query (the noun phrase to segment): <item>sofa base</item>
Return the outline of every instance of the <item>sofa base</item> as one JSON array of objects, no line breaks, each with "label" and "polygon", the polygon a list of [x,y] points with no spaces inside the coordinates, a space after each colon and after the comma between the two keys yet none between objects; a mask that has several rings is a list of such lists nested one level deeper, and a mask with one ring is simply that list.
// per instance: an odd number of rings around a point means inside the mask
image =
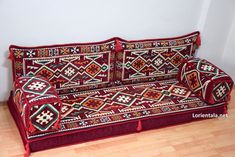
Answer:
[{"label": "sofa base", "polygon": [[109,125],[100,126],[95,128],[90,129],[86,129],[75,132],[63,134],[59,134],[58,136],[52,136],[30,140],[27,139],[21,119],[18,110],[17,110],[13,101],[12,93],[8,101],[8,106],[11,113],[16,123],[26,150],[26,157],[32,152],[53,148],[63,146],[79,143],[92,140],[110,137],[142,131],[166,126],[176,124],[189,122],[199,120],[203,118],[193,118],[192,114],[217,114],[217,115],[225,113],[227,104],[224,104],[209,108],[199,109],[191,111],[177,113],[154,117],[145,118],[133,121],[126,122],[124,123],[120,123]]}]

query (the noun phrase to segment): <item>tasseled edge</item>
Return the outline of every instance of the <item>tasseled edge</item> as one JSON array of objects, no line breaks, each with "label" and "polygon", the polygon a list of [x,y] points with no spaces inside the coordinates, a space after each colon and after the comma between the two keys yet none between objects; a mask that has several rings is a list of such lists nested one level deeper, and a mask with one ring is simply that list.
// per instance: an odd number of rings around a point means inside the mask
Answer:
[{"label": "tasseled edge", "polygon": [[10,50],[8,56],[8,59],[13,60],[14,59],[13,54]]},{"label": "tasseled edge", "polygon": [[29,144],[28,142],[25,146],[25,152],[24,157],[29,157],[30,155],[30,149]]},{"label": "tasseled edge", "polygon": [[198,47],[201,45],[201,41],[200,34],[199,34],[196,40],[196,43]]},{"label": "tasseled edge", "polygon": [[117,38],[115,41],[116,42],[115,51],[118,52],[122,50],[122,47],[120,42]]},{"label": "tasseled edge", "polygon": [[137,125],[137,129],[136,127],[137,132],[140,132],[142,129],[142,125],[141,120],[139,120]]}]

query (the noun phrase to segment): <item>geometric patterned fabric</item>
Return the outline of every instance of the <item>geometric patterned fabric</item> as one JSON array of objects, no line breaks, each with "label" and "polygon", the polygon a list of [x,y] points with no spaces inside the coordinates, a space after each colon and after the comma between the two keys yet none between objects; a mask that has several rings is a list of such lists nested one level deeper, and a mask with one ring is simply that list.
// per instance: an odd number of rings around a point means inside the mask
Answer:
[{"label": "geometric patterned fabric", "polygon": [[50,46],[34,47],[28,47],[10,46],[10,52],[12,53],[13,65],[13,73],[14,79],[23,76],[34,76],[39,75],[43,76],[49,80],[59,93],[66,93],[99,88],[110,86],[113,84],[114,62],[114,58],[115,40],[111,39],[106,41],[93,43],[79,44],[55,45]]},{"label": "geometric patterned fabric", "polygon": [[228,98],[231,91],[233,87],[233,80],[223,71],[208,61],[204,59],[196,58],[192,59],[190,59],[182,63],[182,65],[179,72],[178,79],[181,83],[182,83],[198,96],[200,98],[206,102],[210,104],[213,104],[221,102],[228,101]]},{"label": "geometric patterned fabric", "polygon": [[[27,139],[32,139],[44,137],[55,134],[63,134],[63,133],[76,131],[84,129],[88,129],[97,127],[140,119],[149,117],[166,115],[204,108],[212,107],[212,105],[208,105],[202,101],[187,88],[174,79],[173,80],[149,82],[130,85],[126,85],[88,91],[84,91],[76,93],[71,93],[59,95],[63,105],[62,108],[62,118],[60,130],[46,133],[42,132],[33,135],[29,135]],[[213,106],[221,105],[220,103]]]},{"label": "geometric patterned fabric", "polygon": [[184,36],[173,38],[132,41],[128,41],[118,38],[112,38],[108,40],[100,42],[71,44],[34,47],[30,47],[10,46],[10,50],[13,66],[13,75],[14,79],[23,76],[32,76],[41,75],[48,79],[60,94],[76,92],[107,87],[115,85],[126,84],[133,84],[131,83],[159,80],[167,78],[176,78],[181,60],[193,57],[196,49],[199,45],[199,32],[195,32]]},{"label": "geometric patterned fabric", "polygon": [[175,78],[178,73],[179,67],[181,63],[184,59],[192,58],[195,53],[195,49],[200,45],[199,40],[199,32],[196,32],[183,36],[175,38],[161,39],[138,40],[132,41],[128,41],[121,39],[119,41],[121,48],[116,54],[116,69],[115,73],[116,80],[121,84],[129,84],[139,82],[143,82],[156,80],[160,80],[166,78]]},{"label": "geometric patterned fabric", "polygon": [[61,109],[62,105],[60,100],[55,90],[49,83],[46,79],[41,76],[27,77],[19,77],[15,82],[14,97],[14,101],[18,110],[20,114],[25,127],[28,134],[35,134],[38,132],[47,132],[57,130],[59,129],[59,124],[61,120]]},{"label": "geometric patterned fabric", "polygon": [[[196,49],[200,44],[199,32],[195,32],[184,36],[173,38],[132,41],[128,41],[118,38],[113,38],[102,42],[59,45],[44,46],[38,47],[28,47],[10,46],[13,68],[13,78],[15,82],[14,97],[14,101],[19,111],[29,139],[33,139],[39,137],[43,137],[50,134],[65,133],[70,131],[84,129],[134,120],[143,118],[163,115],[210,107],[207,103],[217,105],[221,102],[226,101],[233,85],[231,78],[221,70],[212,64],[204,60],[197,59],[193,59]],[[179,82],[176,79],[177,73]]]}]

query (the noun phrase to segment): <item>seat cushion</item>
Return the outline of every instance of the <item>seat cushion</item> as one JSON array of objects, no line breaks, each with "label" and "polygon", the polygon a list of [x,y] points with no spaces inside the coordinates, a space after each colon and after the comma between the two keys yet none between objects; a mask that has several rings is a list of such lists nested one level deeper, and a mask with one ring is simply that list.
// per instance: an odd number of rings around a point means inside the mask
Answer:
[{"label": "seat cushion", "polygon": [[87,91],[71,94],[64,94],[59,96],[63,104],[62,111],[62,115],[61,130],[50,133],[44,133],[32,136],[28,136],[28,139],[33,139],[48,136],[46,135],[57,134],[70,133],[74,131],[83,131],[95,128],[104,127],[113,124],[117,125],[122,123],[134,121],[163,115],[166,116],[183,112],[205,108],[212,108],[212,107],[221,104],[208,105],[195,96],[190,90],[182,86],[177,80],[173,79],[172,80],[156,82],[135,84],[136,85],[130,85]]}]

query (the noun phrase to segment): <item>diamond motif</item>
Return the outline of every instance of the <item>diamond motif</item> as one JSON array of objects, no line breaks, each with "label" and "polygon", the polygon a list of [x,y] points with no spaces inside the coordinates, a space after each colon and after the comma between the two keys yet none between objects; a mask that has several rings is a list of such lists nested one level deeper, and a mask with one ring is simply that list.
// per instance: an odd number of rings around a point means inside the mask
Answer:
[{"label": "diamond motif", "polygon": [[139,70],[145,66],[145,61],[143,59],[140,58],[136,59],[132,64],[132,68],[133,66],[136,70],[140,71]]},{"label": "diamond motif", "polygon": [[50,84],[48,82],[38,78],[32,77],[34,78],[32,78],[25,83],[23,87],[22,87],[24,91],[36,94],[43,95],[49,88],[50,90]]},{"label": "diamond motif", "polygon": [[43,111],[38,115],[35,117],[37,118],[36,122],[42,125],[47,124],[53,119],[53,112],[52,114],[49,110],[45,111],[47,112]]},{"label": "diamond motif", "polygon": [[195,71],[193,71],[191,72],[187,74],[186,73],[186,77],[188,82],[189,87],[194,91],[195,91],[199,88],[201,87],[199,80],[198,73]]},{"label": "diamond motif", "polygon": [[162,58],[158,57],[159,58],[156,58],[153,62],[156,67],[158,67],[162,65],[164,61]]},{"label": "diamond motif", "polygon": [[127,103],[131,101],[131,98],[128,96],[121,95],[118,97],[117,98],[118,101],[123,103]]},{"label": "diamond motif", "polygon": [[81,74],[86,70],[82,67],[81,66],[78,70],[80,73]]},{"label": "diamond motif", "polygon": [[173,92],[177,94],[184,95],[186,92],[186,90],[181,88],[175,88],[174,87]]},{"label": "diamond motif", "polygon": [[74,77],[75,77],[78,71],[76,67],[75,65],[74,67],[74,65],[70,63],[71,64],[69,64],[64,68],[63,69],[61,72],[63,76],[70,80]]},{"label": "diamond motif", "polygon": [[198,64],[198,69],[201,71],[208,73],[216,74],[216,70],[217,71],[215,67],[214,66],[207,63],[200,62],[200,64]]},{"label": "diamond motif", "polygon": [[28,88],[31,90],[36,90],[36,91],[44,89],[46,86],[47,85],[43,82],[36,81],[38,82],[33,82],[27,86],[29,87]]},{"label": "diamond motif", "polygon": [[180,55],[178,53],[175,55],[174,56],[171,60],[172,63],[177,67],[181,64],[184,58]]},{"label": "diamond motif", "polygon": [[157,100],[160,100],[163,94],[162,93],[151,89],[148,89],[144,92],[143,97]]},{"label": "diamond motif", "polygon": [[221,83],[214,88],[213,93],[213,97],[214,95],[215,100],[217,100],[217,101],[225,97],[228,93],[228,92],[230,89],[227,83],[221,82],[223,83]]},{"label": "diamond motif", "polygon": [[85,107],[92,109],[98,110],[99,109],[105,104],[104,101],[96,99],[88,98],[83,104],[82,102],[82,106]]},{"label": "diamond motif", "polygon": [[188,89],[181,86],[171,85],[170,89],[169,87],[169,93],[170,91],[172,95],[175,95],[181,97],[188,97],[190,94],[191,93]]},{"label": "diamond motif", "polygon": [[57,121],[59,113],[51,104],[45,104],[41,106],[36,112],[32,114],[30,118],[32,123],[35,127],[41,131],[45,131],[49,128]]},{"label": "diamond motif", "polygon": [[101,69],[101,67],[93,62],[85,69],[87,73],[93,77],[99,73]]},{"label": "diamond motif", "polygon": [[121,104],[127,106],[131,106],[134,101],[135,101],[135,97],[133,97],[133,96],[122,93],[117,93],[117,95],[116,93],[112,99],[114,101],[118,103],[119,104]]},{"label": "diamond motif", "polygon": [[35,74],[38,75],[45,77],[49,79],[53,76],[53,72],[47,68],[45,67],[42,68]]}]

